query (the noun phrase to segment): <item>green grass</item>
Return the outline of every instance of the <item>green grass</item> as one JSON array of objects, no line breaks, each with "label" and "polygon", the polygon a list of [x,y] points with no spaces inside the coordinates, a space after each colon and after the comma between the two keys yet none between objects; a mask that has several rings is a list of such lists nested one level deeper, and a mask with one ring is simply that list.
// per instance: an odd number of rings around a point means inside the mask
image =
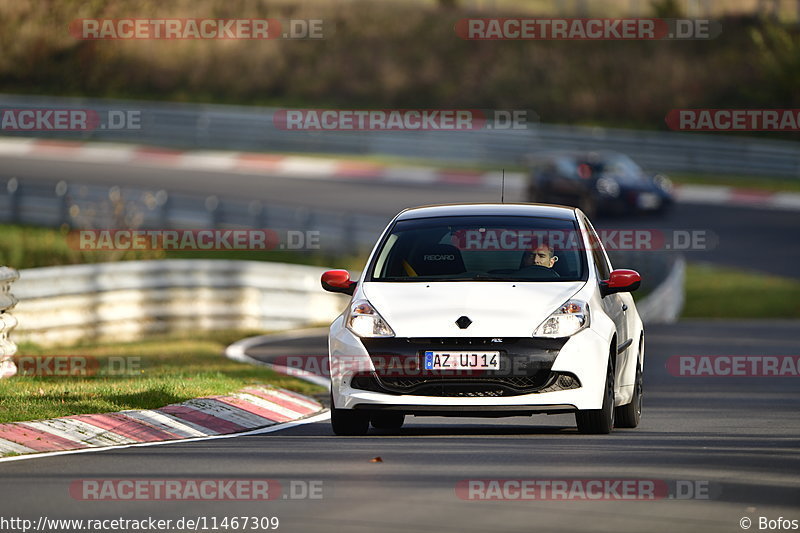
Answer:
[{"label": "green grass", "polygon": [[18,269],[63,265],[150,259],[218,259],[268,261],[319,266],[332,266],[357,270],[362,268],[366,260],[366,255],[333,255],[316,252],[303,252],[283,250],[251,251],[174,251],[152,250],[120,251],[91,251],[72,249],[67,242],[68,228],[55,229],[28,226],[0,225],[0,265],[9,266]]},{"label": "green grass", "polygon": [[676,173],[669,173],[669,177],[677,184],[682,185],[708,185],[725,186],[774,192],[800,192],[800,180],[788,178],[784,179],[780,178],[770,177],[740,175],[710,174]]},{"label": "green grass", "polygon": [[800,318],[800,281],[796,280],[738,269],[701,264],[689,264],[687,268],[686,283],[686,301],[682,318]]},{"label": "green grass", "polygon": [[50,418],[70,415],[111,412],[127,409],[151,409],[201,396],[230,393],[250,385],[267,384],[289,389],[308,395],[324,393],[324,388],[278,374],[269,369],[231,361],[222,355],[223,348],[232,342],[245,336],[263,332],[228,331],[204,334],[163,336],[137,342],[114,344],[87,344],[66,349],[44,349],[31,344],[22,345],[17,356],[83,355],[98,358],[101,369],[105,368],[109,357],[133,358],[124,360],[137,366],[139,371],[113,376],[97,374],[85,377],[59,377],[21,376],[0,380],[0,423]]}]

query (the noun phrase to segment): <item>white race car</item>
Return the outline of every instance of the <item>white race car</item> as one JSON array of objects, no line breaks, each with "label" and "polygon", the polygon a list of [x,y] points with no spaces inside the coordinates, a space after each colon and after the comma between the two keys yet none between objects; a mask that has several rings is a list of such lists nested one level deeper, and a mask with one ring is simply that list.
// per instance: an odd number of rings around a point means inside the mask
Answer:
[{"label": "white race car", "polygon": [[452,204],[405,209],[391,221],[376,244],[359,281],[351,281],[347,270],[331,270],[322,275],[323,289],[353,295],[348,307],[331,325],[329,337],[333,431],[338,435],[365,435],[370,425],[383,429],[400,429],[406,416],[511,416],[574,412],[580,432],[606,434],[616,427],[636,428],[641,416],[644,351],[643,325],[629,292],[638,288],[641,276],[633,270],[614,270],[588,218],[577,208],[530,204]]}]

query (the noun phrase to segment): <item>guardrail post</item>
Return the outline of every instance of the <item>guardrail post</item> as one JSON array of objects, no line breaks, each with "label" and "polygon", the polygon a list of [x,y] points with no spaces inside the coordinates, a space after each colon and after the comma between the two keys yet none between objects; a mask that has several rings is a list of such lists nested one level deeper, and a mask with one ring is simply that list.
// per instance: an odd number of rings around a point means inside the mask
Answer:
[{"label": "guardrail post", "polygon": [[209,223],[211,228],[219,228],[221,220],[220,199],[216,196],[208,196],[205,201],[205,207],[209,215]]},{"label": "guardrail post", "polygon": [[267,228],[268,220],[268,214],[266,209],[262,202],[255,200],[249,203],[248,209],[249,213],[253,218],[252,227],[255,229],[263,230]]},{"label": "guardrail post", "polygon": [[166,228],[170,227],[170,210],[172,201],[170,195],[164,190],[159,190],[155,195],[156,205],[160,207],[159,216],[159,223],[161,228]]},{"label": "guardrail post", "polygon": [[70,201],[68,193],[69,188],[67,183],[63,179],[56,184],[55,191],[56,196],[60,199],[60,218],[62,224],[70,224]]},{"label": "guardrail post", "polygon": [[16,352],[17,346],[9,337],[10,332],[17,324],[16,318],[11,313],[11,311],[18,301],[10,292],[10,286],[18,277],[18,272],[8,267],[0,266],[0,378],[5,378],[13,376],[17,373],[17,368],[13,360],[13,356]]},{"label": "guardrail post", "polygon": [[304,214],[306,215],[303,224],[303,229],[306,234],[311,231],[313,231],[316,227],[316,214],[314,210],[309,210]]},{"label": "guardrail post", "polygon": [[11,214],[11,223],[20,223],[20,200],[21,192],[19,189],[19,182],[16,177],[12,177],[7,183],[7,189],[10,198]]}]

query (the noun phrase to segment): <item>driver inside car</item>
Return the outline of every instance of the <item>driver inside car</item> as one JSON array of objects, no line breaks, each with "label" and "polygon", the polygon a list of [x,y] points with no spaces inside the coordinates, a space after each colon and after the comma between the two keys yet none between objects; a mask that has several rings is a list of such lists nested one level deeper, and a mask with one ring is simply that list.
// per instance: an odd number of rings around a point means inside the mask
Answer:
[{"label": "driver inside car", "polygon": [[529,250],[524,253],[521,265],[521,269],[532,266],[540,266],[548,268],[552,268],[558,260],[553,248],[547,244],[542,244],[534,249]]}]

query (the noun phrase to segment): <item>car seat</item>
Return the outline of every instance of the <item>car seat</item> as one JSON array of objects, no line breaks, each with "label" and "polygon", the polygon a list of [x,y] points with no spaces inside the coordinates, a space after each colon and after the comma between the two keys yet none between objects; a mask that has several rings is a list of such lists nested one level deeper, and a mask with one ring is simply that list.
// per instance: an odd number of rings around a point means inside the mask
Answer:
[{"label": "car seat", "polygon": [[455,246],[448,244],[436,244],[432,245],[422,246],[416,250],[410,262],[411,267],[417,276],[427,276],[448,275],[464,273],[466,270],[460,250]]}]

